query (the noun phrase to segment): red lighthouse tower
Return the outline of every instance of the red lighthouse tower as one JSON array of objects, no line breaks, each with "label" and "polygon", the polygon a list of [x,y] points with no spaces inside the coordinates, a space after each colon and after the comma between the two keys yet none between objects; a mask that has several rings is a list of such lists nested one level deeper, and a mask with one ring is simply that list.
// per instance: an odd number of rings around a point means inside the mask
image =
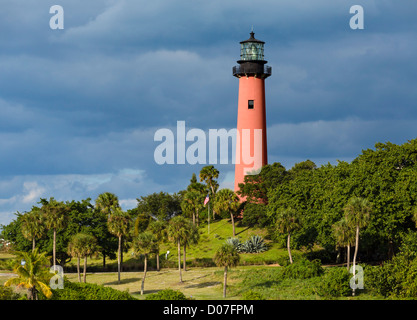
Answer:
[{"label": "red lighthouse tower", "polygon": [[271,67],[266,65],[267,61],[264,60],[264,42],[256,39],[255,39],[253,30],[248,40],[240,42],[241,46],[240,60],[236,62],[240,65],[233,67],[233,75],[239,79],[238,109],[237,124],[236,154],[235,169],[235,180],[234,191],[239,190],[238,184],[244,182],[244,176],[248,174],[257,174],[263,166],[267,164],[267,145],[266,122],[265,85],[265,79],[271,75]]}]

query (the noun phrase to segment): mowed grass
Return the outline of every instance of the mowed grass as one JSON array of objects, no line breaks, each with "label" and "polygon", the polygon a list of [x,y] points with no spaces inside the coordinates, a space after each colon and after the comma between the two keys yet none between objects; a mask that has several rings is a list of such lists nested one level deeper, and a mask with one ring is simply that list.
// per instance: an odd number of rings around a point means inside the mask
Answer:
[{"label": "mowed grass", "polygon": [[[140,290],[143,272],[122,272],[120,284],[118,282],[117,273],[97,273],[87,274],[87,282],[99,284],[105,286],[109,286],[115,289],[128,292],[138,299],[145,299],[147,295],[169,288],[179,290],[188,297],[198,300],[213,300],[222,299],[223,277],[223,271],[219,268],[192,268],[185,272],[182,270],[182,275],[183,283],[179,282],[179,270],[170,268],[157,271],[149,271],[146,276],[144,290],[144,295],[140,295]],[[77,274],[66,274],[66,277],[73,282],[78,282]],[[226,299],[239,299],[239,296],[231,295]]]}]

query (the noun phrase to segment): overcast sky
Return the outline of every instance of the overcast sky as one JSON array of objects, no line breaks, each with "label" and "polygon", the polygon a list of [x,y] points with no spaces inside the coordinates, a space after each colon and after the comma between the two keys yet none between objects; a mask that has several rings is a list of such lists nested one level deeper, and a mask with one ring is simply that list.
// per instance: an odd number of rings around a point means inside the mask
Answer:
[{"label": "overcast sky", "polygon": [[[14,213],[28,211],[42,198],[54,197],[62,201],[92,198],[105,191],[116,193],[125,209],[134,207],[138,197],[161,191],[175,192],[186,188],[193,172],[198,173],[203,165],[157,165],[153,153],[160,142],[154,141],[154,133],[161,128],[175,129],[177,121],[185,121],[187,129],[234,128],[236,124],[238,80],[232,76],[232,68],[239,59],[240,41],[246,40],[253,25],[256,38],[265,41],[265,58],[272,69],[272,76],[266,80],[266,93],[269,163],[280,162],[288,169],[298,162],[310,159],[320,165],[339,160],[352,161],[363,149],[372,148],[376,142],[405,143],[417,136],[417,2],[413,0],[281,0],[205,0],[87,0],[0,0],[0,224],[6,224],[15,218]],[[353,15],[349,11],[352,5],[363,5],[365,24],[364,30],[351,30],[349,22]],[[54,4],[64,8],[64,30],[52,30],[49,23],[52,15],[49,11]],[[233,164],[219,165],[221,186],[231,188],[234,176]]]}]

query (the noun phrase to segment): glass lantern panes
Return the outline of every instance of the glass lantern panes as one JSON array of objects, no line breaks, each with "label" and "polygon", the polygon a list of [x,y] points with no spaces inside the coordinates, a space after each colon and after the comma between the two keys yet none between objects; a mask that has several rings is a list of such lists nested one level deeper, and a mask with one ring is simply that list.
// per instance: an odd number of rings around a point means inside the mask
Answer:
[{"label": "glass lantern panes", "polygon": [[246,42],[241,44],[241,60],[264,60],[264,45],[263,43],[255,42]]}]

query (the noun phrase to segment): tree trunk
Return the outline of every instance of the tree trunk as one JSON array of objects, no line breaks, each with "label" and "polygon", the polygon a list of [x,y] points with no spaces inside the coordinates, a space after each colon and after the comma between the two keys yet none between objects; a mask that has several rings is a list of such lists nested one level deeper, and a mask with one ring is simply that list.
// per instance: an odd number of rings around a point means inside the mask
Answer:
[{"label": "tree trunk", "polygon": [[85,256],[84,259],[84,265],[83,276],[83,280],[85,284],[86,282],[86,277],[87,261],[87,256]]},{"label": "tree trunk", "polygon": [[56,263],[56,228],[54,228],[53,231],[53,264],[55,267]]},{"label": "tree trunk", "polygon": [[289,256],[290,261],[291,265],[293,263],[292,254],[291,256],[290,241],[290,237],[291,233],[288,233],[287,242],[287,248]]},{"label": "tree trunk", "polygon": [[35,286],[33,286],[29,288],[28,291],[28,299],[31,300],[35,300]]},{"label": "tree trunk", "polygon": [[[356,280],[356,272],[355,268],[356,264],[356,260],[358,251],[359,235],[359,225],[357,225],[356,228],[356,234],[355,245],[355,249],[353,261],[353,275]],[[355,289],[353,289],[352,294],[352,296],[355,296]]]},{"label": "tree trunk", "polygon": [[348,244],[347,247],[347,269],[349,273],[350,267],[350,244]]},{"label": "tree trunk", "polygon": [[231,214],[231,218],[233,230],[233,237],[235,237],[235,228],[234,217],[232,213]]},{"label": "tree trunk", "polygon": [[193,213],[193,226],[195,226],[196,222],[196,217],[194,211]]},{"label": "tree trunk", "polygon": [[183,248],[183,270],[186,271],[186,245],[184,245]]},{"label": "tree trunk", "polygon": [[157,267],[157,271],[160,271],[160,264],[159,253],[160,255],[159,248],[156,252],[156,259]]},{"label": "tree trunk", "polygon": [[226,294],[227,280],[227,266],[225,266],[224,273],[224,282],[223,293],[223,297],[226,298]]},{"label": "tree trunk", "polygon": [[119,236],[118,253],[118,282],[120,285],[120,280],[121,264],[121,236]]},{"label": "tree trunk", "polygon": [[123,270],[123,248],[124,244],[123,241],[123,237],[121,240],[121,251],[120,255],[121,253],[120,264],[120,272],[124,271]]},{"label": "tree trunk", "polygon": [[198,228],[199,226],[199,212],[197,209],[196,216],[196,222]]},{"label": "tree trunk", "polygon": [[143,295],[144,290],[144,286],[147,270],[147,256],[145,253],[144,266],[144,272],[141,285],[141,295]]},{"label": "tree trunk", "polygon": [[78,281],[81,282],[80,267],[80,258],[81,257],[77,256],[77,267]]},{"label": "tree trunk", "polygon": [[180,240],[178,240],[178,267],[180,279],[180,283],[184,282],[182,280],[181,263],[181,249]]},{"label": "tree trunk", "polygon": [[103,270],[105,270],[106,266],[106,258],[104,250],[102,253],[103,257]]},{"label": "tree trunk", "polygon": [[35,237],[33,237],[32,240],[32,252],[34,252],[35,248]]}]

